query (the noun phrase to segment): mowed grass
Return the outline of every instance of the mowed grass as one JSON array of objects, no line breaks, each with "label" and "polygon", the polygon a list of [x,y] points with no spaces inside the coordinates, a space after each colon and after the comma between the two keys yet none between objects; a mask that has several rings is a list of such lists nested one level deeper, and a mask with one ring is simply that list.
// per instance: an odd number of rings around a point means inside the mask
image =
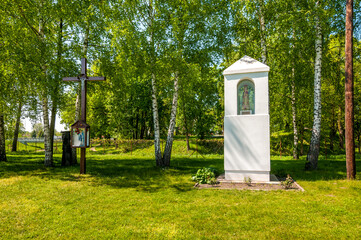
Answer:
[{"label": "mowed grass", "polygon": [[[130,153],[114,154],[100,151],[87,154],[87,175],[79,175],[79,166],[69,167],[60,167],[61,154],[55,155],[56,168],[43,168],[43,153],[20,153],[8,155],[8,162],[0,162],[0,239],[170,239],[361,239],[361,184],[359,180],[351,181],[345,180],[345,156],[328,156],[327,160],[320,158],[318,171],[303,171],[305,159],[294,161],[289,157],[272,157],[272,172],[282,175],[289,174],[307,191],[246,191],[234,190],[194,189],[190,177],[201,167],[213,167],[223,171],[223,155],[203,155],[179,152],[173,155],[170,169],[156,169],[151,148],[138,149]],[[359,155],[357,165],[360,166]]]}]

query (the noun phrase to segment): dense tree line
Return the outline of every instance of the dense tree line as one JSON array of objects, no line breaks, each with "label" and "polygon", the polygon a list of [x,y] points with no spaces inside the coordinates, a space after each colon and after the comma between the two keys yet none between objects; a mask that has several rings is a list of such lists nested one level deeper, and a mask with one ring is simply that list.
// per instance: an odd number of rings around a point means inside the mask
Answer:
[{"label": "dense tree line", "polygon": [[[270,113],[272,134],[291,133],[294,159],[306,153],[310,144],[317,147],[325,138],[330,149],[344,149],[344,75],[345,1],[287,0],[268,1],[214,0],[185,1],[145,0],[64,1],[30,0],[2,0],[0,11],[0,159],[6,159],[4,138],[18,136],[20,116],[41,117],[44,126],[45,148],[45,165],[52,166],[52,137],[54,133],[55,116],[60,113],[62,121],[69,126],[79,118],[79,87],[77,83],[66,84],[61,81],[62,77],[79,75],[80,71],[80,57],[87,57],[90,64],[89,75],[102,75],[108,77],[106,82],[88,85],[88,122],[91,127],[91,137],[149,139],[155,139],[155,154],[158,165],[169,165],[174,132],[187,136],[195,135],[201,138],[214,134],[222,134],[223,124],[223,83],[222,70],[243,56],[248,55],[270,66]],[[360,1],[354,1],[355,16],[354,26],[356,39],[354,45],[355,92],[359,92],[360,70],[359,22],[358,18]],[[357,110],[360,106],[360,94],[355,94],[355,130],[358,147],[361,143],[361,117]],[[161,137],[168,138],[163,154],[159,146]]]}]

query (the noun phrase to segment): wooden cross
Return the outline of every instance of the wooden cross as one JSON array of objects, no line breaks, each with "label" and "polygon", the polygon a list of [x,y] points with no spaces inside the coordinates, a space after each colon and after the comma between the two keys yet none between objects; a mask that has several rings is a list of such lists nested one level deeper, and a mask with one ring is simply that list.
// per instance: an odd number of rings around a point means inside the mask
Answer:
[{"label": "wooden cross", "polygon": [[[85,122],[86,122],[86,107],[87,87],[87,82],[90,81],[103,81],[107,79],[104,77],[88,77],[87,74],[87,59],[82,57],[81,62],[81,74],[76,77],[67,77],[63,78],[63,81],[80,81],[81,83],[81,120]],[[86,172],[86,157],[85,159],[86,152],[86,148],[81,148],[80,170],[80,174],[85,174]]]}]

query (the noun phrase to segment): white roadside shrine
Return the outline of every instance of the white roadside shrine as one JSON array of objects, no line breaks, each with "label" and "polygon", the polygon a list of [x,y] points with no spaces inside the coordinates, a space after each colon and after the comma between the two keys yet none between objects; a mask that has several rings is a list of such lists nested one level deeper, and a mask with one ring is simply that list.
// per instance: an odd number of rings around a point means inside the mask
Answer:
[{"label": "white roadside shrine", "polygon": [[225,180],[236,181],[244,181],[250,178],[252,182],[270,182],[270,142],[269,109],[268,76],[269,66],[247,56],[245,56],[223,71],[224,78],[225,96],[224,138],[224,160]]}]

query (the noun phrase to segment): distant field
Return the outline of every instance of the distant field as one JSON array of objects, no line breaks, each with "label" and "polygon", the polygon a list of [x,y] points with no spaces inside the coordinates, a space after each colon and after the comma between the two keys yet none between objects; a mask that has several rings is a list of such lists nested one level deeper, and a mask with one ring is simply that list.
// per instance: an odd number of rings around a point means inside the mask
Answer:
[{"label": "distant field", "polygon": [[[125,153],[131,153],[140,149],[148,149],[147,153],[151,153],[153,149],[154,140],[150,139],[103,139],[91,138],[91,152],[100,152],[116,154]],[[223,136],[215,136],[204,139],[197,139],[195,135],[190,138],[190,146],[192,150],[190,154],[194,151],[201,154],[223,154]],[[281,131],[272,133],[270,138],[271,154],[274,155],[283,156],[292,155],[293,149],[293,133]],[[337,140],[323,139],[320,144],[320,153],[325,159],[328,155],[337,154],[335,155],[344,154],[344,149],[340,149]],[[43,142],[28,142],[26,145],[22,143],[18,143],[18,150],[25,152],[38,152],[43,151],[44,147]],[[188,154],[186,147],[186,141],[185,136],[177,135],[173,145],[173,152],[176,154],[180,154],[184,155]],[[307,138],[303,139],[303,145],[299,144],[298,148],[303,150],[303,155],[307,154],[309,143],[306,139],[311,138],[308,135]],[[60,138],[54,144],[54,153],[61,153],[62,149],[62,143]],[[8,140],[6,143],[7,151],[11,151],[12,141]],[[165,139],[161,139],[161,147],[165,148]],[[358,148],[356,152],[360,153]]]}]

